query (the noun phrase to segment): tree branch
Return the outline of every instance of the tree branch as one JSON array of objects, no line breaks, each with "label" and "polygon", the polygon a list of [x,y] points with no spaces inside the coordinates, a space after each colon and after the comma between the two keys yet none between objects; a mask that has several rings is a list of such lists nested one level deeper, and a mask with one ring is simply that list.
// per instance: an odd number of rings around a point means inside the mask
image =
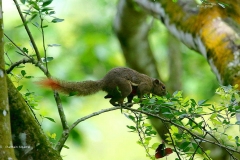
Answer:
[{"label": "tree branch", "polygon": [[170,119],[167,119],[162,117],[158,115],[157,115],[144,111],[131,108],[123,108],[125,109],[136,112],[145,114],[146,115],[151,116],[155,118],[159,119],[164,122],[167,122],[173,125],[182,129],[183,130],[184,130],[192,136],[199,139],[209,143],[213,144],[222,148],[225,149],[229,150],[233,152],[240,153],[240,151],[238,151],[232,148],[228,147],[216,142],[206,139],[205,139],[198,135],[192,132],[188,129],[183,126],[180,125],[174,122]]},{"label": "tree branch", "polygon": [[17,1],[18,0],[13,0],[15,4],[19,14],[21,18],[22,22],[29,37],[32,45],[35,51],[37,58],[37,59],[40,63],[41,59],[40,53],[39,51],[36,44],[31,32],[24,17]]},{"label": "tree branch", "polygon": [[219,82],[224,85],[233,85],[238,84],[240,90],[240,74],[239,72],[240,68],[239,64],[240,60],[240,42],[240,23],[239,19],[240,13],[240,5],[239,7],[240,0],[222,0],[221,3],[227,5],[223,8],[217,1],[211,1],[212,6],[205,6],[197,5],[195,1],[189,0],[180,0],[176,3],[168,0],[155,1],[143,0],[134,0],[150,14],[163,22],[171,33],[175,36],[190,48],[201,53],[208,61]]},{"label": "tree branch", "polygon": [[28,63],[32,63],[32,60],[30,59],[23,58],[23,59],[12,64],[6,71],[7,74],[11,73],[14,68],[22,64]]},{"label": "tree branch", "polygon": [[121,107],[111,107],[113,108],[109,108],[98,111],[83,117],[74,122],[69,128],[69,129],[62,133],[62,135],[57,144],[55,147],[56,150],[60,152],[61,151],[63,146],[67,139],[71,130],[73,130],[75,126],[79,124],[81,122],[93,117],[107,112],[112,111],[123,108]]},{"label": "tree branch", "polygon": [[[142,73],[144,73],[153,77],[160,78],[157,68],[157,64],[149,44],[148,37],[149,29],[151,28],[153,18],[149,23],[148,19],[147,12],[138,8],[136,10],[136,3],[131,0],[119,0],[117,13],[115,18],[113,26],[114,30],[117,35],[128,66]],[[139,60],[136,60],[136,56],[137,58]]]}]

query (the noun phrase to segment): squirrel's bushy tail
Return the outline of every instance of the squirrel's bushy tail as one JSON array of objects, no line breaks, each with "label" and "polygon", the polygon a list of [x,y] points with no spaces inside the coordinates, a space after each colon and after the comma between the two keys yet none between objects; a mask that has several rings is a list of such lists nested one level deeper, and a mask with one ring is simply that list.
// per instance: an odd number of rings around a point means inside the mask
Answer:
[{"label": "squirrel's bushy tail", "polygon": [[68,94],[72,93],[80,96],[84,96],[93,94],[103,89],[103,84],[101,80],[99,81],[90,81],[74,82],[70,82],[58,80],[48,79],[44,79],[46,80],[39,81],[38,84],[42,85],[42,86],[51,88]]}]

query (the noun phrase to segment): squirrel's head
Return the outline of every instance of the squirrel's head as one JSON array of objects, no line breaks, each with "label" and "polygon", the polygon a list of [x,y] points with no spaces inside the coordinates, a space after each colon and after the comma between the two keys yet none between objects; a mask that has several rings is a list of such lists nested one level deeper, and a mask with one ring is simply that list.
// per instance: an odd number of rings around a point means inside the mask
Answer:
[{"label": "squirrel's head", "polygon": [[153,79],[153,86],[152,93],[156,95],[161,96],[166,95],[166,88],[164,84],[159,80],[157,79]]}]

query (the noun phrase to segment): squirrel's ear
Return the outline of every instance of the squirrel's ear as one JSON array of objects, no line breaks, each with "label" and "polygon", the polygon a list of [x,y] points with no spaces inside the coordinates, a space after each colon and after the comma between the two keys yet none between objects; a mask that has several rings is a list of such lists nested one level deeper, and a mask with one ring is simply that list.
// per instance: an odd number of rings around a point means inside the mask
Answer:
[{"label": "squirrel's ear", "polygon": [[160,84],[160,80],[156,79],[154,80],[154,84],[159,85]]}]

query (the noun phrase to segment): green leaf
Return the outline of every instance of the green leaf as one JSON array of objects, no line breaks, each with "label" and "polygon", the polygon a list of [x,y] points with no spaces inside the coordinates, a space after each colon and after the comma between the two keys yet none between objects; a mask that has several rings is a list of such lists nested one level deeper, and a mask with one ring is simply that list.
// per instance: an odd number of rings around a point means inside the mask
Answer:
[{"label": "green leaf", "polygon": [[136,128],[133,126],[126,125],[128,126],[126,127],[132,130],[132,131],[136,131]]},{"label": "green leaf", "polygon": [[56,123],[54,119],[49,117],[43,117],[45,118],[55,123]]},{"label": "green leaf", "polygon": [[69,147],[65,145],[63,145],[64,148],[69,149]]},{"label": "green leaf", "polygon": [[53,0],[45,0],[42,5],[43,6],[47,6],[52,3]]},{"label": "green leaf", "polygon": [[198,105],[201,106],[206,102],[209,100],[200,100],[199,102],[198,100]]},{"label": "green leaf", "polygon": [[28,96],[32,94],[32,92],[28,92],[24,95],[27,96]]},{"label": "green leaf", "polygon": [[217,126],[221,126],[222,124],[222,123],[215,119],[211,119],[211,120],[213,124],[213,125]]},{"label": "green leaf", "polygon": [[40,25],[36,22],[34,23],[32,23],[35,27],[40,28]]},{"label": "green leaf", "polygon": [[55,18],[51,21],[54,23],[58,23],[64,21],[64,19],[56,18]]},{"label": "green leaf", "polygon": [[238,121],[234,124],[239,125],[240,125],[240,121]]},{"label": "green leaf", "polygon": [[27,23],[31,21],[35,18],[36,18],[38,14],[34,14],[28,19]]},{"label": "green leaf", "polygon": [[15,68],[24,68],[26,66],[18,66]]},{"label": "green leaf", "polygon": [[22,50],[26,53],[28,53],[28,49],[24,47]]},{"label": "green leaf", "polygon": [[48,44],[48,47],[58,47],[62,45],[59,44]]},{"label": "green leaf", "polygon": [[134,116],[125,114],[125,116],[134,122],[135,122],[135,117]]},{"label": "green leaf", "polygon": [[46,8],[42,8],[41,11],[42,12],[52,11],[54,9],[50,7],[44,7]]},{"label": "green leaf", "polygon": [[26,71],[25,70],[21,70],[21,73],[23,77],[26,75]]},{"label": "green leaf", "polygon": [[171,126],[171,129],[173,133],[178,133],[178,128],[175,126]]},{"label": "green leaf", "polygon": [[22,4],[25,4],[26,0],[20,0]]},{"label": "green leaf", "polygon": [[42,26],[42,28],[47,28],[48,26],[49,25],[46,25]]},{"label": "green leaf", "polygon": [[47,14],[50,15],[56,14],[55,13],[55,11],[51,11]]},{"label": "green leaf", "polygon": [[33,76],[25,76],[24,78],[28,79],[33,78],[35,77]]},{"label": "green leaf", "polygon": [[17,87],[17,90],[20,91],[22,89],[23,85],[21,85]]},{"label": "green leaf", "polygon": [[183,142],[179,147],[179,148],[184,149],[189,146],[190,142]]},{"label": "green leaf", "polygon": [[69,95],[69,97],[74,96],[78,94],[78,92],[70,92]]},{"label": "green leaf", "polygon": [[155,150],[158,148],[159,144],[160,143],[155,143],[150,147]]},{"label": "green leaf", "polygon": [[216,113],[213,113],[210,118],[211,119],[213,119],[218,116],[217,115]]},{"label": "green leaf", "polygon": [[206,155],[210,155],[211,151],[212,150],[207,150],[204,152],[208,154]]},{"label": "green leaf", "polygon": [[41,58],[42,62],[44,63],[52,61],[54,58],[52,57],[48,57],[45,59],[46,58]]},{"label": "green leaf", "polygon": [[40,10],[40,9],[37,3],[38,2],[31,1],[28,3],[32,5],[30,6],[34,6],[32,7],[38,11]]}]

